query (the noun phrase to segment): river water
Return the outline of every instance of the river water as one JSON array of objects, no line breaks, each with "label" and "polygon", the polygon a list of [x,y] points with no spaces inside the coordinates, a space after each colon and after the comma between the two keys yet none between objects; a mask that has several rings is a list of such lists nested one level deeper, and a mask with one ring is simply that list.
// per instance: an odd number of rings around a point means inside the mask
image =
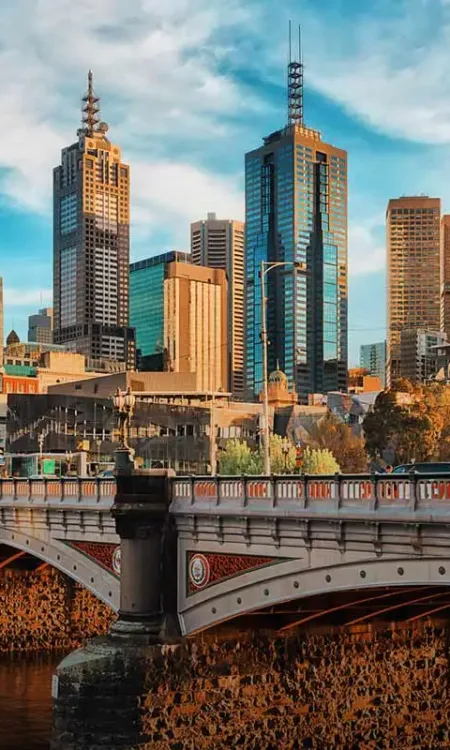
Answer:
[{"label": "river water", "polygon": [[62,655],[48,654],[41,654],[33,656],[7,657],[0,655],[0,750],[48,750],[51,724],[51,680],[55,666],[62,660]]}]

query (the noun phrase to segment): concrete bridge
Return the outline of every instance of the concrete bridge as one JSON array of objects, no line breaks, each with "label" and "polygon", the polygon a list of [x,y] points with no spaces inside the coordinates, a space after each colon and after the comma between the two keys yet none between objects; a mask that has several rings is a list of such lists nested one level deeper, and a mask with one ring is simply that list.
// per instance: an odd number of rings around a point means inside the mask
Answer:
[{"label": "concrete bridge", "polygon": [[[47,479],[0,479],[0,543],[11,549],[11,559],[16,557],[16,551],[30,554],[58,569],[93,592],[96,596],[117,611],[119,604],[120,574],[120,540],[116,533],[111,511],[116,491],[116,481],[108,479],[80,479],[59,480]],[[1,567],[8,565],[7,554]]]},{"label": "concrete bridge", "polygon": [[[227,620],[258,616],[285,629],[309,620],[301,601],[319,597],[326,598],[315,611],[319,619],[346,601],[349,609],[367,598],[367,589],[386,589],[386,597],[381,593],[380,609],[392,603],[387,590],[393,588],[415,597],[417,587],[446,586],[450,581],[450,476],[413,475],[406,477],[337,475],[330,477],[171,478],[164,488],[163,506],[176,530],[177,543],[171,554],[171,585],[176,588],[176,612],[181,633],[186,635],[216,626]],[[115,610],[119,610],[120,588],[120,541],[111,512],[117,488],[114,479],[1,479],[0,483],[0,544],[34,555],[84,585]],[[447,601],[438,603],[444,610]],[[140,477],[147,483],[152,477]]]},{"label": "concrete bridge", "polygon": [[[371,740],[387,727],[394,743],[425,707],[430,718],[425,744],[433,748],[450,730],[439,717],[445,715],[448,675],[447,639],[446,635],[399,636],[368,640],[367,631],[358,642],[357,629],[374,619],[390,622],[402,611],[405,629],[424,618],[450,612],[450,476],[431,477],[343,476],[321,477],[170,477],[166,471],[119,473],[112,512],[120,544],[121,561],[119,617],[106,638],[92,641],[60,663],[53,682],[54,710],[53,750],[145,747],[216,750],[228,747],[263,748],[366,746],[369,719]],[[94,482],[88,491],[81,479],[68,495],[63,487],[39,491],[31,482],[28,493],[10,484],[1,501],[10,534],[21,526],[23,510],[35,509],[38,517],[55,514],[53,543],[72,544],[80,513],[98,544],[102,530],[93,518],[111,505],[111,489]],[[411,714],[389,713],[398,703],[401,686],[422,684],[439,686],[435,694],[427,686],[418,704],[406,697]],[[65,537],[61,517],[67,508],[75,529]],[[51,537],[52,520],[44,527]],[[326,625],[326,636],[321,636],[320,624]],[[344,732],[338,744],[336,730]],[[416,736],[423,737],[422,723]]]}]

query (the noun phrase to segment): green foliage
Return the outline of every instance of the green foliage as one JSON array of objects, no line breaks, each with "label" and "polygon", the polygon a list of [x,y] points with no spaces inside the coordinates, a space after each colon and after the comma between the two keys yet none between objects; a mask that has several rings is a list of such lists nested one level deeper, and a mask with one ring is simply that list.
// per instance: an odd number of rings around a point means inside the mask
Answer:
[{"label": "green foliage", "polygon": [[340,467],[332,453],[327,449],[315,449],[307,446],[304,451],[302,459],[302,471],[306,474],[333,474],[340,471]]},{"label": "green foliage", "polygon": [[[226,448],[219,456],[219,473],[225,475],[258,474],[263,474],[263,457],[261,451],[252,450],[244,440],[231,439],[226,442]],[[296,450],[293,444],[277,435],[270,435],[270,446],[271,472],[275,474],[294,473],[296,465]]]},{"label": "green foliage", "polygon": [[225,475],[259,474],[262,473],[262,462],[259,453],[252,451],[246,442],[238,439],[228,439],[225,450],[220,453],[219,458],[219,473]]},{"label": "green foliage", "polygon": [[310,447],[318,449],[326,449],[331,452],[339,465],[342,472],[347,473],[363,473],[367,471],[368,465],[368,460],[363,439],[354,434],[351,427],[341,421],[330,412],[325,417],[315,424],[310,433],[309,442]]},{"label": "green foliage", "polygon": [[270,452],[271,472],[274,474],[294,473],[296,468],[296,450],[293,444],[285,438],[275,434],[270,436]]}]

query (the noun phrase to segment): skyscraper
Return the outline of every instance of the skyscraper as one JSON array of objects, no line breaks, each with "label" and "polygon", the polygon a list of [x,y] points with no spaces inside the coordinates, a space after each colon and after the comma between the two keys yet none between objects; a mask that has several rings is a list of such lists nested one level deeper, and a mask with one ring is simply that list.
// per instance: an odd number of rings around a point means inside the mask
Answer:
[{"label": "skyscraper", "polygon": [[306,127],[303,118],[303,63],[291,60],[288,67],[288,121],[286,126],[264,138],[263,146],[246,154],[246,378],[248,391],[255,396],[261,391],[263,382],[261,328],[261,294],[260,275],[261,261],[288,263],[277,267],[267,273],[266,282],[269,373],[278,365],[286,373],[290,387],[296,388],[300,401],[306,402],[309,393],[346,389],[347,378],[347,155],[345,151],[323,142],[319,131]]},{"label": "skyscraper", "polygon": [[199,265],[223,269],[227,272],[228,286],[228,310],[229,378],[230,388],[235,398],[243,399],[244,395],[244,244],[245,226],[243,222],[227,219],[223,220],[217,219],[215,213],[208,213],[207,219],[191,223],[191,247],[192,263]]},{"label": "skyscraper", "polygon": [[3,280],[0,276],[0,368],[3,364],[3,359],[4,337],[4,316],[3,293]]},{"label": "skyscraper", "polygon": [[441,305],[440,316],[441,330],[447,334],[447,338],[450,339],[450,215],[447,214],[442,217],[441,226],[441,261],[440,265],[441,269]]},{"label": "skyscraper", "polygon": [[28,317],[28,342],[45,343],[52,343],[53,339],[53,308],[42,308],[35,314]]},{"label": "skyscraper", "polygon": [[189,263],[191,256],[187,253],[176,251],[171,251],[130,264],[130,323],[136,332],[136,346],[139,353],[139,362],[142,369],[162,369],[163,363],[164,337],[164,281],[166,277],[168,264],[175,261]]},{"label": "skyscraper", "polygon": [[440,331],[440,294],[441,290],[440,277],[440,232],[441,204],[440,199],[424,197],[404,197],[390,200],[387,209],[388,317],[387,346],[387,384],[391,385],[394,380],[401,372],[401,356],[400,339],[402,329],[424,329],[434,331]]},{"label": "skyscraper", "polygon": [[361,345],[360,350],[360,366],[369,372],[369,374],[379,377],[383,386],[385,385],[386,377],[386,341],[383,341],[372,344]]},{"label": "skyscraper", "polygon": [[202,268],[191,264],[174,262],[168,264],[164,286],[164,345],[168,355],[169,369],[174,372],[196,373],[197,390],[204,392],[228,391],[228,323],[227,319],[228,295],[226,272],[221,269]]},{"label": "skyscraper", "polygon": [[128,291],[129,283],[129,196],[130,185],[129,167],[122,162],[120,148],[107,139],[108,126],[99,118],[99,98],[94,94],[91,70],[88,79],[88,90],[83,99],[82,126],[77,133],[77,142],[62,150],[61,164],[54,171],[54,341],[91,357],[118,360],[134,366],[134,330],[128,327],[129,307]]}]

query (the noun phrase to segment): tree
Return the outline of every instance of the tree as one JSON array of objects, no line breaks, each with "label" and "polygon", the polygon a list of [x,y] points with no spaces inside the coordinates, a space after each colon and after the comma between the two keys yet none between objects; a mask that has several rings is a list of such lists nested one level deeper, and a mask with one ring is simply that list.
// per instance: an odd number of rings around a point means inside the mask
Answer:
[{"label": "tree", "polygon": [[275,434],[270,436],[270,443],[269,448],[270,452],[271,472],[275,474],[294,473],[296,468],[296,450],[294,445],[285,438]]},{"label": "tree", "polygon": [[440,393],[435,386],[415,386],[403,379],[397,382],[397,387],[401,387],[401,391],[408,394],[409,399],[399,404],[397,391],[391,390],[380,393],[376,400],[373,411],[368,413],[363,424],[366,440],[366,447],[370,456],[374,458],[380,457],[385,449],[389,447],[394,448],[397,462],[404,463],[415,461],[427,461],[433,458],[439,450],[441,436],[445,422],[443,415],[447,414],[447,426],[448,430],[446,434],[450,436],[450,399],[448,394]]},{"label": "tree", "polygon": [[[231,439],[227,441],[225,450],[219,456],[219,473],[230,475],[253,474],[262,474],[263,468],[263,459],[261,450],[252,450],[244,440]],[[271,472],[275,474],[294,473],[296,465],[296,450],[293,444],[277,435],[271,435],[269,446],[271,465]]]},{"label": "tree", "polygon": [[225,450],[220,453],[219,458],[219,473],[226,475],[258,474],[262,472],[262,464],[260,456],[258,452],[252,451],[246,442],[236,439],[228,439]]},{"label": "tree", "polygon": [[362,473],[367,471],[368,460],[363,439],[354,434],[351,427],[340,420],[334,414],[328,413],[324,418],[315,424],[311,430],[308,442],[310,447],[318,449],[327,449],[332,453],[339,465],[342,472],[349,473]]},{"label": "tree", "polygon": [[330,451],[326,449],[314,449],[308,446],[307,446],[303,452],[302,465],[302,471],[306,474],[334,474],[340,471],[339,465]]},{"label": "tree", "polygon": [[383,391],[377,396],[373,410],[368,413],[365,418],[363,424],[363,429],[365,434],[366,448],[369,455],[374,459],[381,457],[384,450],[390,446],[401,430],[404,422],[405,412],[404,408],[398,405],[395,392],[390,390],[388,391]]}]

